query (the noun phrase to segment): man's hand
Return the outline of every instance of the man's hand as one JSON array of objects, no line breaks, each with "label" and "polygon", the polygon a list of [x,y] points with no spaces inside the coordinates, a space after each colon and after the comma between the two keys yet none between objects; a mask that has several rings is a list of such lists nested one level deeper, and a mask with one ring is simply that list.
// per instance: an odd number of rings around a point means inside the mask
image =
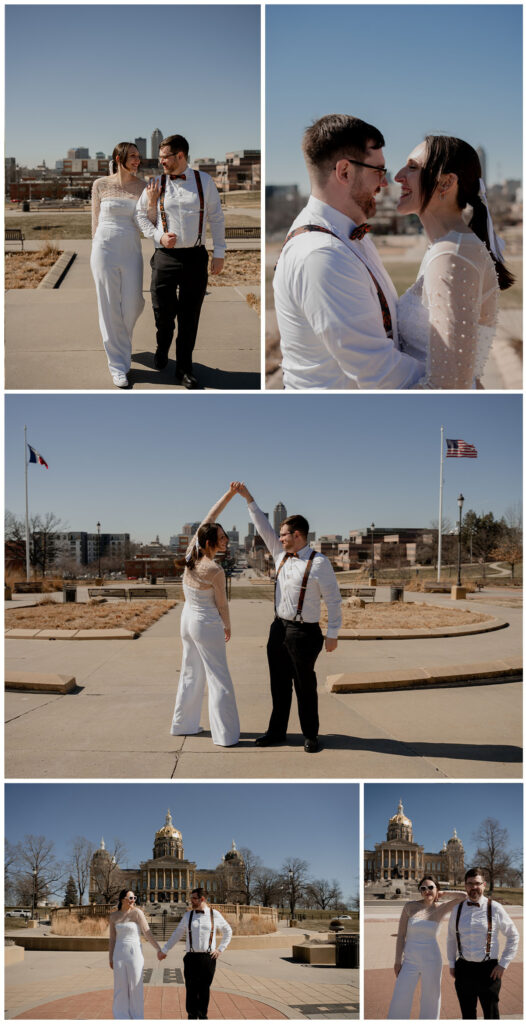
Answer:
[{"label": "man's hand", "polygon": [[158,950],[157,953],[157,959],[160,961],[166,959],[167,955],[160,950]]},{"label": "man's hand", "polygon": [[249,504],[255,500],[244,483],[240,482],[233,482],[230,486],[238,493],[246,499]]},{"label": "man's hand", "polygon": [[336,649],[338,641],[337,638],[333,638],[325,637],[325,649],[327,653],[330,653]]},{"label": "man's hand", "polygon": [[497,980],[502,978],[504,974],[505,969],[497,964],[490,974],[490,979]]},{"label": "man's hand", "polygon": [[220,274],[223,270],[224,266],[224,258],[213,257],[211,263],[211,267],[210,271],[212,275],[216,275]]},{"label": "man's hand", "polygon": [[169,232],[163,234],[161,238],[160,243],[162,247],[170,249],[174,247],[176,243],[177,237],[176,233]]},{"label": "man's hand", "polygon": [[401,970],[402,964],[400,963],[395,963],[394,966],[394,973],[397,978]]},{"label": "man's hand", "polygon": [[211,958],[215,960],[219,958],[220,954],[220,950],[216,950],[211,953]]},{"label": "man's hand", "polygon": [[110,960],[109,965],[110,969],[114,970],[113,969],[113,961]]},{"label": "man's hand", "polygon": [[452,969],[450,966],[449,971],[449,973],[452,978],[455,979],[455,970],[454,966]]}]

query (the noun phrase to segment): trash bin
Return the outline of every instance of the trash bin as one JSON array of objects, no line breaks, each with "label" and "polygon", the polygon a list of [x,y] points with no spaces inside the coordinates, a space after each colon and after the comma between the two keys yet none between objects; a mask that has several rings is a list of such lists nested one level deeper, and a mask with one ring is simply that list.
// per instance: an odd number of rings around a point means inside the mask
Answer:
[{"label": "trash bin", "polygon": [[345,933],[336,935],[336,967],[345,968],[359,968],[359,935],[355,933]]},{"label": "trash bin", "polygon": [[63,603],[75,603],[77,598],[77,590],[76,586],[67,585],[63,585],[62,591],[63,593]]},{"label": "trash bin", "polygon": [[25,199],[22,203],[22,212],[30,212],[30,201]]},{"label": "trash bin", "polygon": [[404,587],[391,586],[390,591],[390,601],[393,602],[400,601],[398,602],[403,602],[404,598]]},{"label": "trash bin", "polygon": [[157,576],[153,574],[151,574],[149,579],[150,585],[156,585],[157,583]]}]

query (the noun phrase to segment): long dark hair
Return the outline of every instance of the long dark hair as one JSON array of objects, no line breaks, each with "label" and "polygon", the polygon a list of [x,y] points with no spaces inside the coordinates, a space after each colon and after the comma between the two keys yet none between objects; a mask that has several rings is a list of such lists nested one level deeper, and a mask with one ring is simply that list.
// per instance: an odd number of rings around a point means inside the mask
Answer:
[{"label": "long dark hair", "polygon": [[183,559],[176,559],[174,564],[176,568],[182,568],[187,567],[192,570],[195,566],[206,554],[205,547],[208,541],[212,547],[217,547],[218,543],[219,531],[223,529],[219,523],[207,523],[200,526],[197,532],[198,551],[195,550],[195,542],[189,555]]},{"label": "long dark hair", "polygon": [[515,278],[501,261],[497,260],[490,248],[488,229],[488,217],[486,208],[479,195],[479,180],[482,175],[480,160],[477,153],[471,145],[455,137],[429,135],[425,137],[426,155],[422,168],[420,181],[421,197],[421,213],[425,210],[438,185],[441,174],[453,173],[457,175],[458,181],[457,203],[461,211],[469,204],[474,210],[468,227],[484,242],[495,264],[499,287],[502,291],[512,286]]},{"label": "long dark hair", "polygon": [[129,152],[132,147],[137,148],[136,144],[133,142],[121,142],[115,146],[112,155],[112,162],[116,172],[118,170],[118,166],[116,158],[118,155],[120,166],[126,167],[129,155]]},{"label": "long dark hair", "polygon": [[425,874],[421,879],[418,884],[419,891],[421,886],[426,880],[431,882],[435,885],[436,891],[435,898],[434,902],[438,902],[439,885],[435,877],[429,874]]},{"label": "long dark hair", "polygon": [[125,888],[120,891],[118,898],[118,910],[122,909],[121,908],[123,899],[126,897],[127,893],[132,890]]}]

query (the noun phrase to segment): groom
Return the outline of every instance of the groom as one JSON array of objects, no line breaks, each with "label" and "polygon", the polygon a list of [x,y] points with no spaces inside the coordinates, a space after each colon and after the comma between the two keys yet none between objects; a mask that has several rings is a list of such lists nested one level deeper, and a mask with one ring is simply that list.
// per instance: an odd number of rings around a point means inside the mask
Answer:
[{"label": "groom", "polygon": [[238,482],[233,485],[246,500],[250,517],[274,560],[276,572],[275,603],[275,617],[270,629],[267,650],[272,696],[272,712],[266,733],[256,739],[257,746],[272,746],[285,742],[294,685],[296,693],[300,723],[304,738],[304,748],[307,753],[317,753],[320,748],[318,737],[319,728],[317,686],[315,664],[324,643],[319,623],[321,597],[327,606],[328,618],[325,646],[327,652],[335,651],[341,620],[341,597],[337,581],[329,559],[308,546],[309,523],[302,515],[292,515],[282,521],[278,537],[246,486]]},{"label": "groom", "polygon": [[206,222],[210,225],[214,246],[211,268],[211,275],[221,274],[224,264],[225,242],[224,219],[218,191],[211,177],[188,166],[189,143],[182,135],[172,135],[162,141],[159,152],[159,161],[163,169],[160,195],[151,207],[157,210],[156,224],[152,223],[148,216],[149,195],[145,188],[137,204],[136,219],[142,234],[155,240],[155,251],[151,261],[152,272],[151,291],[156,327],[157,348],[153,364],[159,371],[166,367],[177,316],[178,326],[176,342],[176,382],[190,390],[199,386],[192,367],[192,355],[196,340],[201,308],[205,296],[208,277],[208,254],[205,246]]},{"label": "groom", "polygon": [[368,234],[369,226],[365,221],[376,213],[376,196],[387,184],[382,147],[385,141],[379,130],[354,116],[333,114],[324,116],[305,131],[303,142],[303,152],[311,184],[311,196],[289,231],[277,264],[274,280],[275,305],[281,341],[284,387],[288,389],[404,389],[413,387],[424,372],[424,365],[398,349],[396,314],[397,293]]}]

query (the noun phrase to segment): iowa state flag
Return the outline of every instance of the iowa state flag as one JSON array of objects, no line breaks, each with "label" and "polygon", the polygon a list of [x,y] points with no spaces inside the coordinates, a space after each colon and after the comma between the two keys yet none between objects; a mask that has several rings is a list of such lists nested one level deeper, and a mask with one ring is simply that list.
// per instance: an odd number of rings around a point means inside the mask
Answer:
[{"label": "iowa state flag", "polygon": [[49,468],[47,463],[43,457],[30,445],[28,443],[29,453],[30,451],[29,463],[37,463],[46,467]]}]

